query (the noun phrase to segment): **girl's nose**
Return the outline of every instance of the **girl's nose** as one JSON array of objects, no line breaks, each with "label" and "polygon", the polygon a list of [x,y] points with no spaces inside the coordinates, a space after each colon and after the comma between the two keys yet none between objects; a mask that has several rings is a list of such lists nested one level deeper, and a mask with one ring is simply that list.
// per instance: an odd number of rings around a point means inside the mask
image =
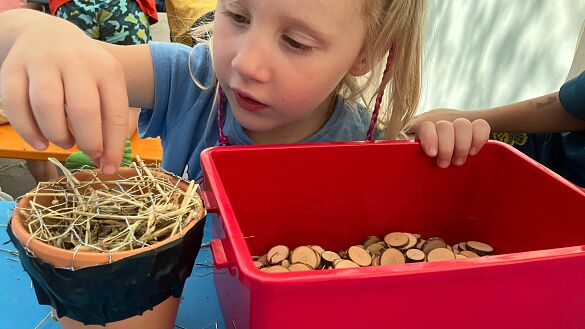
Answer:
[{"label": "girl's nose", "polygon": [[270,47],[265,46],[261,40],[262,39],[251,31],[248,33],[250,33],[240,45],[240,46],[236,51],[236,55],[232,60],[231,64],[235,71],[244,79],[254,80],[261,83],[265,83],[269,81],[270,77],[270,72],[268,59],[270,54],[268,54]]}]

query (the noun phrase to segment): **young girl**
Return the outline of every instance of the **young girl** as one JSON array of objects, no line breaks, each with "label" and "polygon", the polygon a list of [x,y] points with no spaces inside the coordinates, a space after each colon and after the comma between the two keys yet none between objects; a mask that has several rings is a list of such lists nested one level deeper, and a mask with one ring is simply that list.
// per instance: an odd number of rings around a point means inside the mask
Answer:
[{"label": "young girl", "polygon": [[[140,115],[139,130],[143,137],[160,136],[163,144],[163,168],[193,180],[200,175],[199,153],[204,149],[218,144],[255,144],[363,140],[368,136],[396,139],[415,111],[419,98],[422,26],[425,2],[421,0],[220,0],[217,5],[212,41],[191,48],[177,44],[153,43],[147,45],[119,46],[93,41],[69,23],[30,11],[12,11],[0,16],[1,97],[5,100],[8,116],[17,131],[36,149],[45,149],[49,140],[65,148],[75,143],[98,163],[106,173],[114,172],[120,163],[128,119],[128,97],[131,106],[143,108]],[[437,158],[438,166],[461,165],[469,154],[474,156],[488,139],[489,127],[484,120],[472,122],[461,120],[422,125],[415,133],[427,155]],[[377,113],[367,109],[361,102],[377,109],[384,103],[378,126],[374,129]],[[376,96],[371,99],[365,98],[369,89]],[[390,98],[390,102],[382,102],[384,94]]]}]

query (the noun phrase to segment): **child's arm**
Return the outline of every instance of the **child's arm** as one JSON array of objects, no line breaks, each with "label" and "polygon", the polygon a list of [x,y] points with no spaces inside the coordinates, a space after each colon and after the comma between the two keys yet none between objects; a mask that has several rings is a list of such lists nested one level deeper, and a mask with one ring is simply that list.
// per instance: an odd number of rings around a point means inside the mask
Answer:
[{"label": "child's arm", "polygon": [[425,121],[437,122],[441,120],[452,121],[458,118],[465,118],[469,120],[483,119],[487,121],[495,132],[524,132],[531,133],[536,132],[540,133],[549,132],[576,131],[585,129],[585,121],[577,118],[566,112],[563,108],[559,99],[559,93],[555,92],[547,95],[524,101],[487,109],[468,111],[463,111],[451,109],[436,109],[422,114],[414,118],[412,122],[413,126]]},{"label": "child's arm", "polygon": [[67,149],[75,143],[108,173],[113,172],[121,161],[127,131],[129,104],[135,107],[152,107],[154,96],[154,80],[150,51],[147,45],[131,46],[117,46],[96,41],[88,37],[74,25],[64,20],[30,10],[12,10],[0,14],[0,93],[8,118],[15,129],[26,141],[39,150],[46,148],[49,141]]}]

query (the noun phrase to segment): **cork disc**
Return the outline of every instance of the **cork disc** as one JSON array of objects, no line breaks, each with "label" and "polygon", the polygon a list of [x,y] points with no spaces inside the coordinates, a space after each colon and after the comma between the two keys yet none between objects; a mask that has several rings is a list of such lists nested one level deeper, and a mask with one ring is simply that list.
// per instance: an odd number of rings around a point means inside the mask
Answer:
[{"label": "cork disc", "polygon": [[405,255],[406,257],[408,262],[420,262],[425,260],[425,253],[418,249],[410,249],[406,251]]},{"label": "cork disc", "polygon": [[374,243],[368,246],[366,249],[370,254],[375,255],[381,255],[385,246],[384,242],[376,242],[378,243]]},{"label": "cork disc", "polygon": [[408,236],[405,234],[401,232],[394,232],[387,234],[384,238],[384,240],[388,246],[395,248],[399,248],[403,247],[408,244],[409,240]]},{"label": "cork disc", "polygon": [[437,237],[433,237],[426,240],[424,244],[423,243],[422,248],[421,250],[428,256],[429,253],[433,250],[439,248],[446,248],[447,246],[446,242],[442,239]]},{"label": "cork disc", "polygon": [[364,267],[370,265],[372,261],[372,259],[368,252],[366,250],[359,246],[353,246],[348,249],[348,255],[349,259],[360,266]]},{"label": "cork disc", "polygon": [[308,271],[313,269],[308,265],[303,263],[292,263],[288,268],[288,270],[292,272],[301,271]]},{"label": "cork disc", "polygon": [[281,263],[284,259],[288,258],[289,254],[290,251],[288,247],[283,245],[279,245],[270,249],[267,255],[268,261],[271,264],[277,264]]},{"label": "cork disc", "polygon": [[279,265],[275,265],[275,266],[268,267],[261,269],[264,270],[266,272],[270,273],[274,273],[289,272],[289,270],[288,269],[284,267]]},{"label": "cork disc", "polygon": [[479,255],[477,255],[477,254],[473,252],[468,250],[463,250],[465,251],[461,251],[460,254],[467,257],[468,258],[472,258],[479,257]]},{"label": "cork disc", "polygon": [[440,261],[451,260],[455,259],[455,254],[450,250],[446,248],[436,248],[429,252],[427,256],[427,261],[430,262]]},{"label": "cork disc", "polygon": [[406,250],[410,249],[416,246],[418,241],[418,240],[413,234],[409,233],[404,233],[408,238],[409,240],[407,244],[400,249]]},{"label": "cork disc", "polygon": [[337,259],[341,259],[341,258],[337,253],[330,251],[326,251],[321,254],[322,259],[327,263],[332,263]]},{"label": "cork disc", "polygon": [[380,265],[399,264],[404,264],[405,262],[405,258],[401,251],[400,250],[392,248],[390,248],[385,250],[382,254],[380,258]]},{"label": "cork disc", "polygon": [[487,244],[481,242],[475,241],[468,241],[466,244],[468,248],[468,250],[472,251],[480,255],[483,255],[491,253],[494,251],[494,248]]},{"label": "cork disc", "polygon": [[368,249],[367,248],[371,245],[380,242],[381,240],[379,237],[375,236],[368,236],[365,240],[363,244],[364,248]]},{"label": "cork disc", "polygon": [[292,252],[290,256],[290,260],[291,264],[298,263],[303,263],[308,265],[313,268],[317,268],[319,263],[318,254],[314,250],[309,247],[305,246],[296,247]]},{"label": "cork disc", "polygon": [[361,267],[357,264],[349,260],[342,259],[334,263],[334,268],[338,269],[345,268],[357,268]]}]

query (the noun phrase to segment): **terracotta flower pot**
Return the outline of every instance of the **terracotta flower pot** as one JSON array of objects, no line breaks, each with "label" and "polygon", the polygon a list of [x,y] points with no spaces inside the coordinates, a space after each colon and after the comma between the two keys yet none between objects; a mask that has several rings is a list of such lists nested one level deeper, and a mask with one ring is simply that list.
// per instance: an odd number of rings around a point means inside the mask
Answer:
[{"label": "terracotta flower pot", "polygon": [[[89,268],[94,271],[104,268],[104,272],[116,271],[121,260],[129,261],[143,253],[150,252],[155,254],[160,250],[171,245],[186,244],[193,247],[180,253],[191,264],[181,264],[182,268],[178,273],[180,282],[169,288],[164,287],[160,288],[163,293],[165,289],[174,291],[178,290],[182,291],[184,281],[189,276],[201,243],[205,216],[198,220],[194,219],[180,232],[162,241],[149,246],[127,251],[104,253],[81,251],[76,252],[55,247],[33,238],[23,225],[19,209],[28,207],[29,197],[25,196],[19,201],[16,209],[13,213],[10,222],[10,228],[20,244],[17,248],[25,247],[33,253],[34,257],[48,263],[58,271],[85,270]],[[143,310],[142,315],[136,315],[122,320],[106,323],[105,328],[126,328],[153,329],[173,328],[179,305],[179,296],[170,296],[159,303],[151,310]],[[63,328],[104,328],[102,325],[85,325],[80,321],[74,320],[65,314],[58,320]],[[135,176],[136,172],[134,168],[121,168],[117,175],[108,175],[98,174],[99,178],[104,181]],[[59,287],[59,283],[53,281],[58,275],[47,281],[47,290],[52,292],[54,290],[51,286]],[[78,180],[83,181],[89,178],[89,173],[79,172],[74,175]],[[41,196],[36,198],[37,203],[46,205],[52,200],[48,197]],[[128,293],[118,287],[107,294],[123,294]],[[168,178],[175,182],[177,178],[158,172],[152,172],[155,176],[160,175]],[[35,277],[40,273],[33,273],[22,263],[35,284]],[[185,191],[189,185],[182,180],[178,186]],[[82,296],[81,298],[89,303],[93,301],[93,296]],[[140,294],[133,296],[128,296],[129,299],[141,298]],[[41,302],[36,284],[37,297],[42,304],[50,304]],[[109,305],[114,310],[123,306]],[[51,296],[51,300],[55,299],[60,303],[60,298]],[[101,281],[102,277],[95,277],[95,281]],[[78,283],[83,292],[83,282]],[[56,309],[54,303],[49,303]]]}]

